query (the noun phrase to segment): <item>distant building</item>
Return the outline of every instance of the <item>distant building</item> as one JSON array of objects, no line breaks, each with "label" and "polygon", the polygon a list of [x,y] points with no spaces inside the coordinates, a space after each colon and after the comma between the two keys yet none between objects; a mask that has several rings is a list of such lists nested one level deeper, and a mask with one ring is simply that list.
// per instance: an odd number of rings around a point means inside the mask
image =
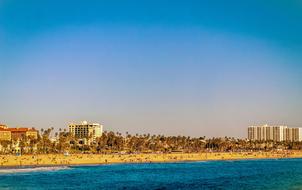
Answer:
[{"label": "distant building", "polygon": [[90,124],[86,121],[84,121],[80,124],[70,124],[69,127],[69,132],[77,138],[81,139],[85,139],[91,141],[91,140],[95,141],[97,137],[101,137],[101,136],[103,132],[103,126],[97,123],[94,123]]},{"label": "distant building", "polygon": [[5,129],[9,128],[5,125],[4,124],[0,124],[0,140],[5,140],[10,141],[11,139],[11,132]]},{"label": "distant building", "polygon": [[4,125],[0,125],[0,140],[8,140],[8,141],[12,140],[16,140],[21,139],[27,137],[31,137],[35,139],[37,139],[38,135],[38,131],[32,128],[8,128],[8,127]]},{"label": "distant building", "polygon": [[275,141],[279,142],[284,141],[288,141],[293,142],[302,141],[302,128],[290,128],[286,126],[274,126],[264,125],[262,126],[252,126],[248,127],[248,139],[254,141]]},{"label": "distant building", "polygon": [[0,128],[4,128],[4,129],[8,128],[6,125],[2,124],[0,124]]},{"label": "distant building", "polygon": [[1,130],[0,128],[0,140],[9,141],[12,139],[11,136],[11,132],[6,130]]},{"label": "distant building", "polygon": [[59,137],[51,137],[50,140],[52,143],[57,143],[59,141]]},{"label": "distant building", "polygon": [[10,128],[7,130],[11,131],[11,135],[12,139],[20,139],[26,137],[31,137],[35,139],[37,139],[38,135],[38,131],[34,129],[30,128]]}]

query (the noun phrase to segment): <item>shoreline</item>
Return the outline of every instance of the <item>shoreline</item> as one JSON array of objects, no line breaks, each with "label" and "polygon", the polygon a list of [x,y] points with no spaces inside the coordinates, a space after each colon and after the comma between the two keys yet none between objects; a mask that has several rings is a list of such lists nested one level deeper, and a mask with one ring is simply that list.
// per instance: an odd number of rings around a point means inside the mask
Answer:
[{"label": "shoreline", "polygon": [[208,161],[225,161],[248,160],[273,159],[298,158],[302,158],[302,151],[287,151],[285,152],[223,152],[201,153],[165,153],[158,154],[154,153],[144,154],[76,154],[70,154],[69,156],[65,156],[62,154],[52,154],[30,155],[14,156],[16,155],[0,155],[0,169],[21,168],[47,167],[64,166],[80,166],[116,164],[148,163],[170,163],[185,162]]},{"label": "shoreline", "polygon": [[[292,157],[289,157],[285,158],[258,158],[242,159],[222,160],[186,160],[174,161],[154,162],[120,162],[110,163],[90,164],[75,164],[55,165],[51,165],[53,164],[47,165],[36,165],[8,166],[4,166],[0,167],[0,172],[1,170],[10,169],[26,169],[45,168],[50,168],[55,167],[53,168],[60,167],[78,167],[85,166],[89,167],[98,166],[115,165],[132,164],[138,164],[136,165],[143,164],[163,164],[184,163],[188,163],[207,162],[211,162],[220,161],[224,162],[231,161],[248,161],[267,160],[277,160],[296,159],[302,159],[302,157],[298,157],[290,158]],[[0,173],[1,175],[1,171]]]}]

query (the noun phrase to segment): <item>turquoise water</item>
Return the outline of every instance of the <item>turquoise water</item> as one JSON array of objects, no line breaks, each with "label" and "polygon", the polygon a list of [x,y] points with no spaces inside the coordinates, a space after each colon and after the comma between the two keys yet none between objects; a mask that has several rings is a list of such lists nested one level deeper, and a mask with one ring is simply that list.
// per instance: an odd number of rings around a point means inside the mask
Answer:
[{"label": "turquoise water", "polygon": [[197,162],[174,163],[132,164],[119,164],[92,166],[81,166],[63,167],[41,168],[9,169],[2,169],[0,175],[0,189],[247,189],[270,189],[275,190],[282,189],[302,189],[302,159],[284,159],[280,160],[265,160],[231,161],[219,161]]}]

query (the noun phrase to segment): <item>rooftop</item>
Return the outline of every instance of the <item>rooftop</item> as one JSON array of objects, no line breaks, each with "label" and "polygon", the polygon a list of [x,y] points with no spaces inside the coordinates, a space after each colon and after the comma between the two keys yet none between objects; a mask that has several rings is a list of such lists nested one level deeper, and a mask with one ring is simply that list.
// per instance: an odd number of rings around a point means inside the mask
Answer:
[{"label": "rooftop", "polygon": [[0,131],[4,131],[17,132],[22,132],[33,131],[37,131],[37,130],[30,128],[0,128]]}]

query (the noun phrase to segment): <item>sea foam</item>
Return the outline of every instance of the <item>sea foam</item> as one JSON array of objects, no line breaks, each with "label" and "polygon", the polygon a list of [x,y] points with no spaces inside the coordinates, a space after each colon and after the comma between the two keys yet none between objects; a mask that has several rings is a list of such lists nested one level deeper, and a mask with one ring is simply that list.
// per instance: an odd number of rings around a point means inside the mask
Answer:
[{"label": "sea foam", "polygon": [[46,172],[50,171],[54,171],[70,169],[68,166],[56,166],[52,167],[39,167],[29,168],[31,167],[27,168],[10,168],[0,169],[0,174],[13,173],[20,173],[37,172],[41,172],[46,171]]}]

